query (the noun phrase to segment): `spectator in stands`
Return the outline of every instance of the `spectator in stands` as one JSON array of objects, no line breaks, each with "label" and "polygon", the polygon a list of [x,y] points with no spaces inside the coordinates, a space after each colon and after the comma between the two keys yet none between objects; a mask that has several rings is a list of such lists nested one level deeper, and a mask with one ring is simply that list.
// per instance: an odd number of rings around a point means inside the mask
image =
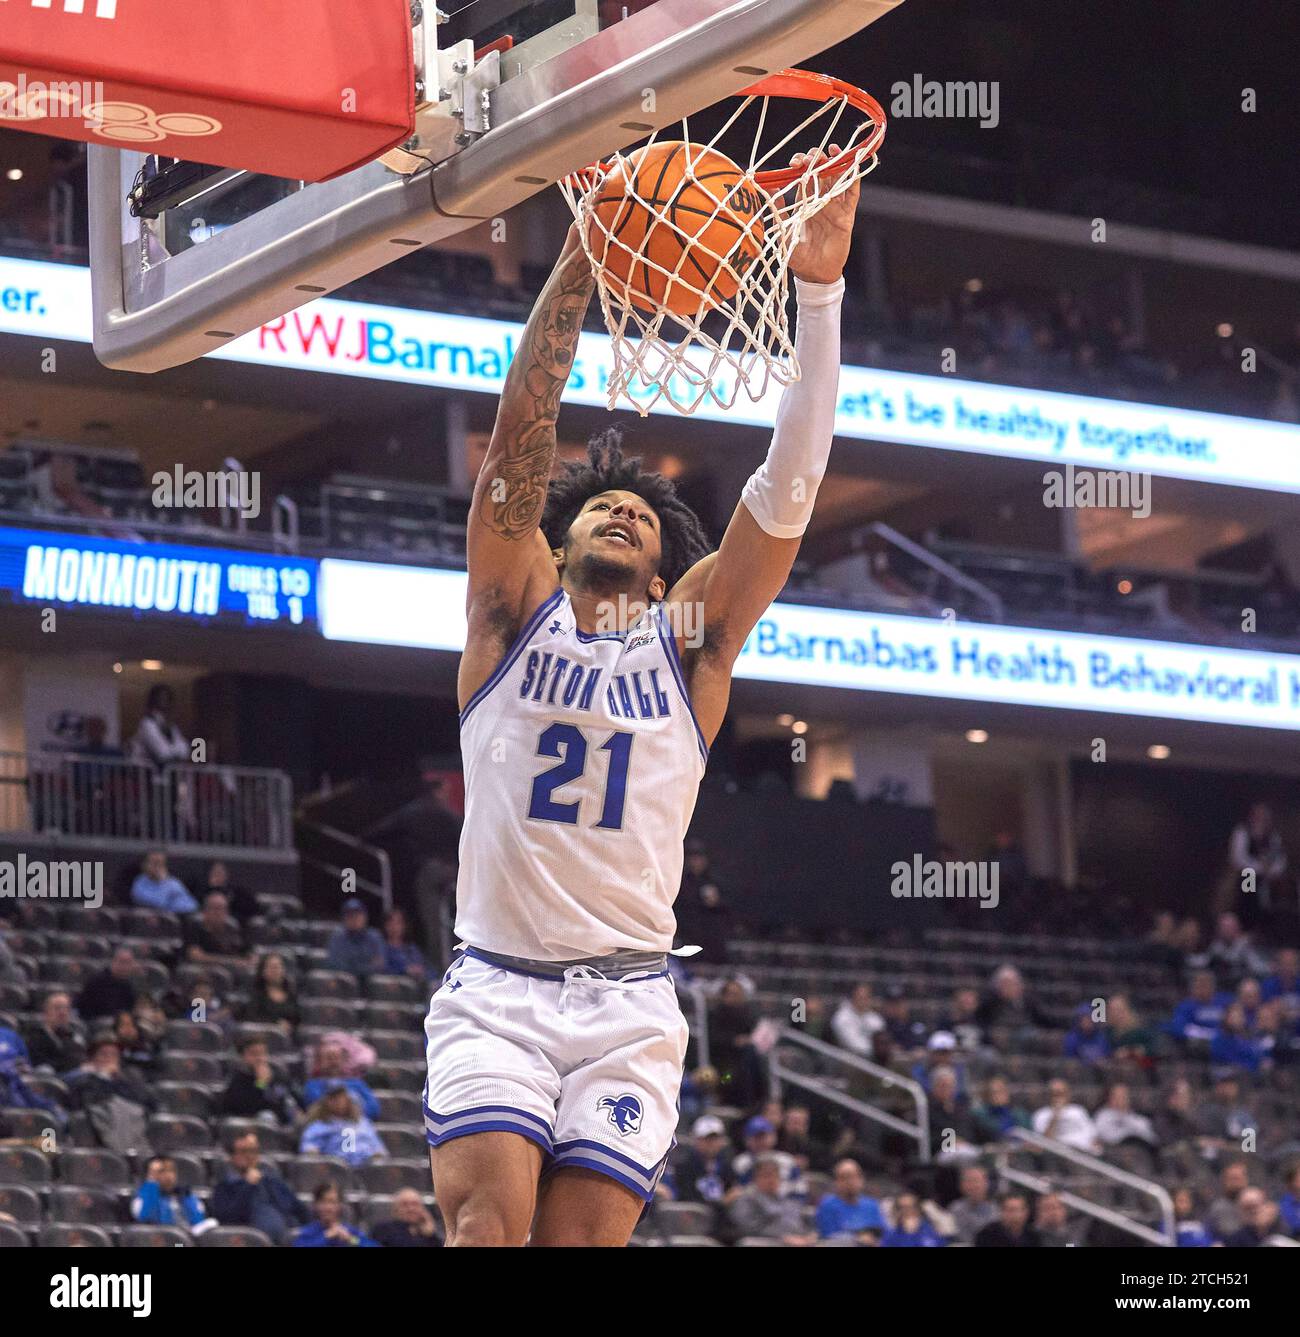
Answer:
[{"label": "spectator in stands", "polygon": [[66,1078],[70,1108],[87,1113],[98,1144],[114,1150],[130,1154],[148,1145],[146,1134],[148,1117],[156,1105],[153,1095],[141,1079],[122,1068],[120,1051],[116,1038],[105,1032],[92,1040],[85,1063]]},{"label": "spectator in stands", "polygon": [[1004,829],[996,833],[993,844],[986,853],[986,861],[998,868],[998,887],[1005,892],[1011,892],[1024,887],[1028,879],[1027,861],[1022,848],[1014,832]]},{"label": "spectator in stands", "polygon": [[995,1075],[986,1082],[984,1100],[974,1110],[979,1140],[983,1143],[996,1142],[1007,1136],[1010,1130],[1015,1127],[1030,1128],[1032,1120],[1028,1110],[1014,1103],[1011,1095],[1010,1084],[1005,1076]]},{"label": "spectator in stands", "polygon": [[294,1247],[379,1247],[376,1241],[342,1220],[342,1199],[338,1188],[329,1182],[317,1187],[313,1195],[313,1206],[315,1221],[302,1227],[295,1235],[292,1242]]},{"label": "spectator in stands", "polygon": [[1239,1228],[1223,1236],[1223,1243],[1229,1247],[1258,1247],[1268,1243],[1276,1236],[1285,1237],[1277,1206],[1262,1189],[1251,1187],[1241,1192],[1237,1200],[1240,1222]]},{"label": "spectator in stands", "polygon": [[257,896],[244,885],[230,882],[228,865],[219,859],[210,865],[204,885],[204,893],[220,892],[227,897],[230,912],[241,925],[246,925],[247,921],[261,913]]},{"label": "spectator in stands", "polygon": [[1041,1247],[1042,1240],[1037,1228],[1030,1224],[1030,1206],[1026,1196],[1019,1192],[1008,1192],[1000,1199],[998,1220],[982,1228],[976,1235],[974,1241],[975,1247]]},{"label": "spectator in stands", "polygon": [[1259,1120],[1249,1104],[1242,1099],[1240,1081],[1232,1069],[1224,1069],[1216,1073],[1212,1099],[1201,1101],[1197,1111],[1197,1115],[1203,1150],[1211,1156],[1223,1151],[1241,1150],[1243,1136],[1249,1131],[1259,1129]]},{"label": "spectator in stands", "polygon": [[1178,941],[1177,920],[1173,913],[1167,910],[1158,912],[1153,922],[1153,926],[1144,939],[1144,957],[1166,968],[1174,979],[1180,979],[1183,953]]},{"label": "spectator in stands", "polygon": [[1197,1144],[1201,1133],[1200,1126],[1195,1116],[1195,1096],[1190,1082],[1184,1077],[1178,1077],[1170,1086],[1166,1092],[1163,1106],[1154,1118],[1157,1144],[1168,1151],[1184,1144]]},{"label": "spectator in stands", "polygon": [[1212,1235],[1217,1239],[1223,1240],[1239,1228],[1242,1224],[1239,1206],[1241,1195],[1250,1188],[1250,1166],[1246,1160],[1239,1157],[1224,1163],[1219,1174],[1220,1194],[1210,1205],[1206,1214],[1206,1223]]},{"label": "spectator in stands", "polygon": [[316,1053],[317,1075],[307,1081],[304,1090],[304,1104],[309,1106],[315,1104],[331,1091],[341,1087],[351,1094],[367,1118],[379,1119],[380,1110],[378,1101],[368,1084],[360,1076],[347,1076],[345,1051],[339,1044],[327,1042],[323,1040]]},{"label": "spectator in stands", "polygon": [[62,1127],[66,1122],[66,1114],[53,1099],[42,1095],[28,1084],[26,1077],[30,1069],[29,1056],[21,1036],[11,1029],[0,1027],[0,1108],[42,1110],[50,1116],[51,1121]]},{"label": "spectator in stands", "polygon": [[1057,1193],[1049,1192],[1041,1195],[1035,1204],[1034,1226],[1039,1235],[1042,1247],[1076,1247],[1079,1243],[1078,1232],[1071,1228],[1068,1212],[1063,1200]]},{"label": "spectator in stands", "polygon": [[217,994],[215,981],[212,976],[203,975],[195,978],[188,990],[177,985],[169,991],[168,998],[169,1010],[174,1018],[199,1023],[211,1024],[220,1028],[228,1038],[236,1023],[230,1004],[226,999]]},{"label": "spectator in stands", "polygon": [[968,1160],[978,1156],[979,1132],[967,1098],[959,1093],[957,1071],[950,1066],[939,1066],[932,1071],[930,1077],[930,1151],[936,1162],[943,1164]]},{"label": "spectator in stands", "polygon": [[260,958],[249,998],[243,1009],[242,1020],[252,1023],[275,1024],[287,1033],[291,1033],[301,1021],[301,1011],[293,982],[289,976],[284,957],[271,951]]},{"label": "spectator in stands", "polygon": [[1293,948],[1286,948],[1278,952],[1273,973],[1261,982],[1261,996],[1264,1001],[1280,1001],[1292,1015],[1300,1014],[1300,952]]},{"label": "spectator in stands", "polygon": [[385,949],[382,973],[408,976],[419,981],[427,981],[432,975],[431,969],[419,948],[408,940],[408,927],[405,914],[400,908],[394,907],[388,911],[383,920],[383,931]]},{"label": "spectator in stands", "polygon": [[130,947],[117,947],[108,967],[92,976],[86,982],[77,997],[77,1011],[85,1022],[94,1022],[101,1018],[115,1017],[122,1012],[132,1012],[138,997],[132,979],[138,972],[138,963]]},{"label": "spectator in stands", "polygon": [[709,1002],[708,1011],[711,1062],[718,1072],[723,1088],[723,1097],[729,1104],[752,1107],[760,1098],[763,1090],[763,1076],[758,1056],[753,1044],[753,1032],[759,1017],[740,980],[728,979],[717,997]]},{"label": "spectator in stands", "polygon": [[1081,1003],[1076,1007],[1074,1026],[1066,1035],[1064,1043],[1064,1055],[1088,1065],[1102,1065],[1109,1059],[1111,1052],[1110,1037],[1105,1027],[1099,1025],[1091,1003]]},{"label": "spectator in stands", "polygon": [[1166,1029],[1172,1035],[1183,1042],[1210,1042],[1221,1026],[1224,1014],[1231,999],[1218,991],[1214,972],[1200,968],[1192,976],[1189,996],[1177,1005]]},{"label": "spectator in stands", "polygon": [[199,1236],[219,1223],[206,1214],[201,1200],[191,1187],[179,1184],[176,1164],[170,1157],[158,1156],[149,1161],[144,1181],[132,1200],[130,1208],[131,1219],[140,1224],[175,1226]]},{"label": "spectator in stands", "polygon": [[831,1028],[837,1044],[862,1057],[870,1059],[874,1055],[875,1038],[885,1027],[884,1019],[875,1008],[872,987],[865,982],[855,986],[848,997],[838,1007],[832,1019]]},{"label": "spectator in stands", "polygon": [[371,1120],[363,1114],[358,1103],[346,1089],[338,1087],[329,1091],[307,1110],[299,1147],[300,1153],[338,1156],[354,1167],[366,1164],[375,1157],[388,1154]]},{"label": "spectator in stands", "polygon": [[884,992],[883,1018],[884,1024],[881,1034],[888,1040],[894,1058],[910,1055],[926,1048],[928,1027],[912,1016],[910,1005],[901,986],[895,984],[887,986]]},{"label": "spectator in stands", "polygon": [[1225,872],[1224,899],[1219,903],[1239,906],[1252,924],[1268,918],[1275,910],[1293,908],[1294,895],[1289,879],[1288,853],[1274,821],[1273,812],[1267,804],[1257,802],[1251,806],[1245,819],[1234,828],[1229,841],[1228,866]]},{"label": "spectator in stands", "polygon": [[240,1060],[233,1069],[228,1083],[219,1100],[218,1107],[221,1114],[234,1117],[259,1118],[284,1125],[294,1125],[301,1111],[287,1084],[278,1077],[270,1063],[267,1042],[255,1035],[247,1035],[239,1045]]},{"label": "spectator in stands", "polygon": [[672,1168],[672,1178],[676,1200],[720,1206],[735,1196],[737,1186],[724,1123],[716,1116],[702,1115],[694,1121],[690,1143],[677,1158]]},{"label": "spectator in stands", "polygon": [[1237,914],[1229,912],[1220,915],[1216,923],[1215,935],[1206,953],[1206,963],[1215,973],[1219,986],[1228,990],[1234,990],[1245,976],[1263,977],[1267,972],[1267,963],[1243,928]]},{"label": "spectator in stands", "polygon": [[132,755],[138,760],[149,762],[160,770],[170,763],[188,763],[191,759],[190,742],[172,719],[176,696],[166,684],[157,684],[150,689],[146,701],[146,712],[138,727],[131,744]]},{"label": "spectator in stands", "polygon": [[886,1229],[880,1241],[881,1247],[943,1247],[947,1242],[938,1232],[923,1212],[920,1199],[915,1193],[905,1192],[897,1197],[893,1205],[892,1222]]},{"label": "spectator in stands", "polygon": [[1211,1247],[1215,1242],[1214,1237],[1201,1219],[1196,1194],[1192,1188],[1184,1186],[1177,1189],[1173,1195],[1176,1240],[1179,1247]]},{"label": "spectator in stands", "polygon": [[982,1049],[985,1044],[984,1028],[978,1020],[979,996],[977,990],[963,986],[954,991],[950,1008],[941,1020],[937,1029],[948,1032],[956,1038],[958,1046],[962,1051],[969,1053]]},{"label": "spectator in stands", "polygon": [[228,898],[221,891],[210,891],[205,897],[200,915],[186,920],[182,927],[183,955],[191,963],[238,961],[242,964],[251,964],[251,959],[246,957],[246,945],[243,931],[237,920],[230,915]]},{"label": "spectator in stands", "polygon": [[1120,1063],[1146,1072],[1152,1070],[1159,1053],[1159,1043],[1157,1033],[1145,1023],[1135,1010],[1126,994],[1116,993],[1107,1002],[1107,1029],[1114,1058]]},{"label": "spectator in stands", "polygon": [[828,1144],[813,1136],[810,1110],[806,1106],[794,1105],[784,1109],[779,1127],[777,1147],[779,1151],[786,1152],[794,1157],[802,1174],[810,1170],[821,1173],[829,1170],[832,1162],[832,1153]]},{"label": "spectator in stands", "polygon": [[702,948],[701,959],[709,964],[726,964],[728,949],[727,945],[731,930],[731,915],[711,867],[707,850],[702,841],[693,839],[687,842],[680,892],[674,906],[677,919],[677,945],[696,945]]},{"label": "spectator in stands", "polygon": [[779,1169],[781,1192],[788,1196],[797,1196],[802,1190],[802,1177],[797,1161],[788,1153],[777,1150],[778,1135],[776,1126],[769,1118],[758,1114],[747,1121],[743,1130],[745,1148],[733,1161],[733,1171],[739,1184],[747,1187],[752,1181],[759,1159],[771,1160]]},{"label": "spectator in stands", "polygon": [[1050,1081],[1048,1089],[1048,1103],[1034,1113],[1032,1126],[1035,1132],[1091,1154],[1099,1149],[1093,1120],[1084,1107],[1072,1101],[1069,1084],[1063,1079],[1058,1078]]},{"label": "spectator in stands", "polygon": [[26,1031],[25,1040],[33,1068],[46,1070],[56,1074],[71,1070],[82,1062],[85,1056],[85,1032],[74,1017],[70,995],[64,990],[55,990],[44,998],[40,1020]]},{"label": "spectator in stands", "polygon": [[1300,1163],[1295,1163],[1287,1170],[1285,1179],[1287,1191],[1279,1201],[1279,1212],[1284,1226],[1293,1235],[1300,1239]]},{"label": "spectator in stands", "polygon": [[1220,1028],[1211,1041],[1210,1056],[1214,1064],[1235,1067],[1253,1073],[1271,1065],[1271,1044],[1249,1025],[1245,1008],[1239,1003],[1232,1003],[1226,1011]]},{"label": "spectator in stands", "polygon": [[1006,964],[997,969],[992,976],[990,992],[984,997],[977,1011],[977,1019],[983,1027],[1009,1029],[1014,1037],[1030,1034],[1035,1030],[1053,1027],[1053,1021],[1027,994],[1022,976],[1016,967]]},{"label": "spectator in stands", "polygon": [[754,1161],[752,1181],[729,1203],[728,1214],[733,1228],[740,1237],[757,1237],[779,1239],[785,1246],[805,1246],[815,1242],[816,1236],[809,1232],[803,1222],[803,1210],[797,1199],[782,1194],[782,1168],[780,1162],[770,1155],[761,1155]]},{"label": "spectator in stands", "polygon": [[158,1067],[160,1044],[158,1040],[142,1033],[132,1012],[121,1012],[114,1021],[113,1034],[119,1045],[123,1067],[145,1079],[153,1077]]},{"label": "spectator in stands", "polygon": [[152,850],[145,855],[141,871],[132,884],[130,895],[132,904],[138,907],[164,911],[181,915],[192,914],[200,907],[181,881],[170,874],[165,854],[160,850]]},{"label": "spectator in stands", "polygon": [[859,1243],[877,1244],[887,1226],[878,1201],[865,1193],[865,1178],[858,1161],[845,1157],[835,1164],[833,1174],[833,1191],[825,1195],[816,1206],[815,1223],[819,1236],[824,1239],[852,1237]]},{"label": "spectator in stands", "polygon": [[341,923],[330,938],[327,951],[327,964],[330,969],[352,974],[360,978],[383,971],[385,958],[385,942],[378,930],[369,927],[366,908],[362,901],[354,897],[342,903]]},{"label": "spectator in stands", "polygon": [[1095,1137],[1105,1147],[1118,1146],[1134,1141],[1150,1149],[1158,1144],[1156,1134],[1150,1119],[1132,1109],[1130,1088],[1125,1082],[1115,1082],[1107,1089],[1102,1106],[1098,1109],[1094,1121]]},{"label": "spectator in stands", "polygon": [[998,1219],[999,1213],[997,1205],[991,1200],[988,1172],[980,1165],[968,1165],[962,1168],[959,1180],[959,1197],[948,1206],[954,1225],[954,1237],[958,1242],[968,1245],[972,1244],[980,1230]]},{"label": "spectator in stands", "polygon": [[143,1041],[158,1050],[162,1046],[168,1021],[167,1015],[156,997],[150,994],[141,994],[137,999],[133,1014],[137,1029]]},{"label": "spectator in stands", "polygon": [[425,1205],[418,1192],[410,1187],[401,1189],[392,1199],[393,1217],[373,1227],[372,1236],[376,1244],[382,1247],[441,1247],[443,1239],[432,1214]]},{"label": "spectator in stands", "polygon": [[210,1205],[211,1214],[224,1226],[242,1226],[260,1230],[278,1244],[287,1243],[291,1229],[309,1219],[309,1214],[287,1183],[273,1173],[262,1171],[260,1164],[260,1146],[256,1133],[249,1132],[236,1138],[230,1149],[232,1172],[215,1188]]}]

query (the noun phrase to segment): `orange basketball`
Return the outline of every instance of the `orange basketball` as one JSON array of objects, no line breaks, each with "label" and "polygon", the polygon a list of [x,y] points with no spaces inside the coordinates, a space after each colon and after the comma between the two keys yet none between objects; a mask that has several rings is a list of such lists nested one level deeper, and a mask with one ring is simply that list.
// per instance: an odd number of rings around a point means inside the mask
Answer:
[{"label": "orange basketball", "polygon": [[601,184],[588,231],[590,251],[618,296],[644,311],[665,308],[681,318],[696,317],[704,306],[734,298],[744,273],[759,255],[765,236],[763,213],[771,205],[765,191],[722,153],[681,141],[664,141],[633,152],[613,168]]}]

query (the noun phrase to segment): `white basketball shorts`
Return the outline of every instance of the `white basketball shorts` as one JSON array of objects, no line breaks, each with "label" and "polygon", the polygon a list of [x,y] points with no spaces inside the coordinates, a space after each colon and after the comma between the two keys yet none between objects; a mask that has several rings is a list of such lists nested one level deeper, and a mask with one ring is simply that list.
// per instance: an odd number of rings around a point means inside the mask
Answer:
[{"label": "white basketball shorts", "polygon": [[428,1144],[436,1147],[458,1137],[489,1131],[516,1132],[542,1147],[546,1171],[574,1165],[608,1175],[649,1203],[673,1146],[688,1028],[668,972],[619,980],[592,977],[581,967],[570,969],[562,981],[499,966],[473,956],[471,951],[454,961],[432,998],[425,1024],[427,1068],[424,1108]]}]

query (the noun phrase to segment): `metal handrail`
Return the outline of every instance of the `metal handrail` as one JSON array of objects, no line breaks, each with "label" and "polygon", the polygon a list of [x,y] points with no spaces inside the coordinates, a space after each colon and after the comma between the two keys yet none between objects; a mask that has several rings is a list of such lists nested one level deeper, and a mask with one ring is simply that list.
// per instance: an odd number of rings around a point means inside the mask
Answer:
[{"label": "metal handrail", "polygon": [[[303,817],[300,810],[297,820],[299,828],[343,846],[374,862],[377,872],[376,879],[365,878],[353,871],[359,888],[377,897],[383,913],[392,908],[393,899],[391,863],[388,853],[382,848],[368,844],[355,836],[338,828]],[[345,867],[302,852],[300,856],[306,864],[322,869],[332,877],[341,877]]]},{"label": "metal handrail", "polygon": [[808,1090],[916,1141],[919,1161],[927,1164],[930,1158],[930,1125],[928,1096],[920,1083],[893,1070],[783,1024],[777,1027],[778,1043],[787,1042],[800,1045],[823,1057],[874,1077],[887,1087],[906,1091],[915,1101],[916,1121],[911,1123],[880,1108],[846,1095],[824,1081],[789,1068],[781,1062],[775,1047],[767,1064],[773,1077]]},{"label": "metal handrail", "polygon": [[878,536],[960,587],[965,589],[986,604],[995,622],[1002,622],[1004,618],[1004,605],[1002,599],[991,589],[885,523],[878,521],[865,526],[866,531]]},{"label": "metal handrail", "polygon": [[1017,1141],[1045,1154],[1058,1156],[1074,1165],[1153,1198],[1161,1212],[1163,1234],[1123,1214],[1102,1206],[1067,1190],[1057,1189],[1048,1178],[1011,1167],[1009,1158],[1017,1148],[1005,1145],[998,1151],[997,1166],[1000,1177],[1036,1193],[1055,1192],[1066,1205],[1159,1247],[1173,1247],[1177,1242],[1174,1206],[1170,1194],[1160,1184],[1114,1166],[1092,1155],[1027,1129],[1012,1128],[1009,1135]]}]

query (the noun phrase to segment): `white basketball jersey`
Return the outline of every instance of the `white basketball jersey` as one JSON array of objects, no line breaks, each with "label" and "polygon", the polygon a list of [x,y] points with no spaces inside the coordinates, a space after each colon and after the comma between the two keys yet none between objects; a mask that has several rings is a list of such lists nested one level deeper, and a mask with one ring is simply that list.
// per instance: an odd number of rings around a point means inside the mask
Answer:
[{"label": "white basketball jersey", "polygon": [[532,615],[508,653],[460,714],[466,793],[465,819],[460,846],[456,932],[463,941],[489,951],[550,962],[602,955],[628,949],[662,952],[671,948],[676,923],[671,907],[680,886],[684,842],[708,754],[690,706],[680,660],[661,604],[650,608],[626,633],[580,633],[568,594],[560,588]]}]

